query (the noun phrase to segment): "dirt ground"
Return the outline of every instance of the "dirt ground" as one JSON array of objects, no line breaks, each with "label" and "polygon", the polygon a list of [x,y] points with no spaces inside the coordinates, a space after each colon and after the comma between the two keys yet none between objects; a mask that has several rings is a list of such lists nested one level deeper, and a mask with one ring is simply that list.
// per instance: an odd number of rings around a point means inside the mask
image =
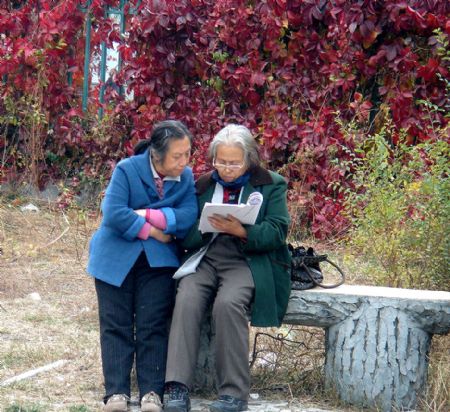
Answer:
[{"label": "dirt ground", "polygon": [[[13,412],[67,411],[72,412],[84,412],[100,410],[103,387],[100,358],[96,295],[92,278],[85,273],[89,238],[100,222],[97,213],[88,214],[80,210],[60,211],[34,200],[39,211],[21,210],[29,201],[4,202],[0,200],[0,407],[0,411]],[[7,385],[1,386],[6,381],[22,374],[60,361],[59,366]],[[292,398],[292,394],[286,395],[287,385],[283,382],[281,394],[279,389],[274,391],[273,398]],[[304,400],[309,404],[319,405],[311,399]],[[264,376],[263,380],[265,385],[270,378]]]},{"label": "dirt ground", "polygon": [[49,371],[4,387],[0,387],[0,411],[19,404],[28,411],[37,410],[47,411],[60,410],[83,411],[98,410],[98,401],[102,395],[102,378],[99,358],[98,329],[95,293],[92,280],[85,272],[88,237],[97,223],[96,219],[85,220],[79,211],[67,214],[52,212],[43,206],[36,212],[23,212],[17,207],[0,204],[0,382],[25,372],[61,360],[67,361],[64,365]]},{"label": "dirt ground", "polygon": [[[99,222],[98,214],[75,210],[62,212],[36,201],[39,211],[21,211],[28,202],[7,202],[0,199],[0,411],[11,412],[34,412],[51,411],[87,412],[100,410],[100,402],[103,392],[100,358],[96,299],[93,281],[85,272],[89,238]],[[58,362],[62,361],[57,367],[11,384],[1,386],[5,381],[37,368]]]}]

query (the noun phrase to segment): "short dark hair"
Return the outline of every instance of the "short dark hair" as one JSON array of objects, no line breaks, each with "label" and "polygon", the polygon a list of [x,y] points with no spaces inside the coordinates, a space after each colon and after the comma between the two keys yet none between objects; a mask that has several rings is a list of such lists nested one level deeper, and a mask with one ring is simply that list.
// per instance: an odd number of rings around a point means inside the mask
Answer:
[{"label": "short dark hair", "polygon": [[163,161],[169,149],[169,145],[172,140],[182,139],[187,136],[192,146],[192,135],[186,126],[181,121],[173,120],[166,120],[158,123],[153,127],[152,133],[149,139],[142,140],[135,145],[134,152],[135,155],[144,153],[149,146],[150,148],[152,157],[154,156]]}]

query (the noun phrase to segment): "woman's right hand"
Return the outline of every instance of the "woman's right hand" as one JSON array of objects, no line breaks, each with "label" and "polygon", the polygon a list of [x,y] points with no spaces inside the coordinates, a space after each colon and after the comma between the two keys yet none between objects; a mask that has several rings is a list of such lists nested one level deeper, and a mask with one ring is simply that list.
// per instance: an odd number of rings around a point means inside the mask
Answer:
[{"label": "woman's right hand", "polygon": [[154,238],[159,241],[163,243],[168,243],[172,241],[172,235],[163,233],[163,231],[153,226],[152,226],[150,230],[150,232],[149,236]]}]

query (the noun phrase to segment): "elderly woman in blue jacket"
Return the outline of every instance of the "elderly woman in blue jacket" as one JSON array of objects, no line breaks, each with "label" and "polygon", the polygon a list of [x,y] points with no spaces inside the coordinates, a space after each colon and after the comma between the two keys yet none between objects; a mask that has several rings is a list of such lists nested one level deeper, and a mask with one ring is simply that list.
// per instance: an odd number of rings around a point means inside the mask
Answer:
[{"label": "elderly woman in blue jacket", "polygon": [[135,155],[119,162],[114,171],[102,204],[103,218],[100,227],[92,237],[87,271],[94,277],[98,301],[102,363],[105,386],[104,412],[127,412],[130,393],[130,375],[135,357],[137,378],[141,402],[141,412],[158,412],[162,410],[161,399],[163,395],[168,341],[168,326],[174,302],[174,281],[171,277],[179,265],[179,251],[175,239],[183,238],[195,221],[197,213],[197,203],[192,172],[187,166],[190,157],[192,135],[180,121],[163,121],[155,126],[150,139],[142,141],[135,147]]}]

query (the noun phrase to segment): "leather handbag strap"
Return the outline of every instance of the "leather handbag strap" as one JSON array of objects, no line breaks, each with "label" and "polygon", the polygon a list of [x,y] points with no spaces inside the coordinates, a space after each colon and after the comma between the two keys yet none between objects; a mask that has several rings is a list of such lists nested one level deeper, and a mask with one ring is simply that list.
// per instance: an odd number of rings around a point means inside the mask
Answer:
[{"label": "leather handbag strap", "polygon": [[320,255],[316,257],[323,256],[325,256],[325,258],[319,261],[317,259],[316,262],[321,262],[325,261],[335,267],[339,273],[341,277],[339,281],[337,283],[333,284],[325,284],[317,282],[316,280],[310,271],[310,268],[306,265],[304,259],[301,264],[302,266],[305,270],[308,276],[315,285],[325,289],[328,289],[335,288],[341,285],[345,282],[345,275],[338,265],[328,259],[326,255]]}]

